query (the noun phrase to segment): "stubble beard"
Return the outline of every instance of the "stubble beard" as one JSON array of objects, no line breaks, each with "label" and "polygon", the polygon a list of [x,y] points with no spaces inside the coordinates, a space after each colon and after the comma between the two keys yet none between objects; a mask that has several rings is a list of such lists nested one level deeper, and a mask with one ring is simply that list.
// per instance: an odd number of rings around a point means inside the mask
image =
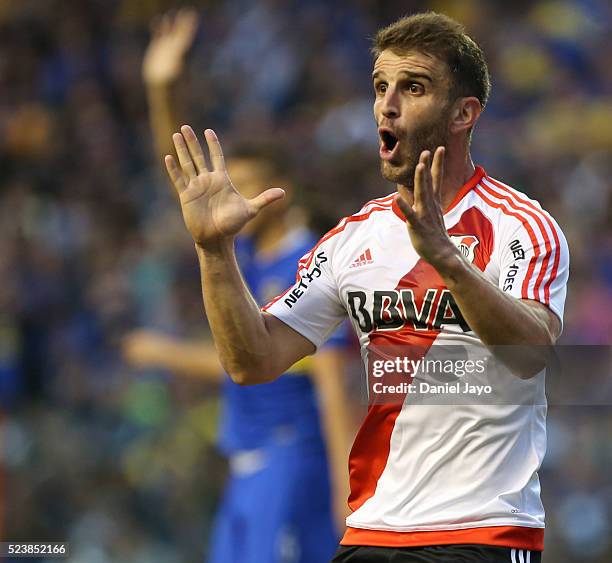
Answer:
[{"label": "stubble beard", "polygon": [[392,182],[406,187],[410,190],[414,190],[414,175],[421,153],[425,150],[429,150],[432,154],[438,146],[446,146],[448,137],[447,128],[447,107],[434,122],[424,124],[407,136],[400,137],[400,154],[398,159],[399,163],[395,163],[388,161],[381,161],[381,173],[384,178]]}]

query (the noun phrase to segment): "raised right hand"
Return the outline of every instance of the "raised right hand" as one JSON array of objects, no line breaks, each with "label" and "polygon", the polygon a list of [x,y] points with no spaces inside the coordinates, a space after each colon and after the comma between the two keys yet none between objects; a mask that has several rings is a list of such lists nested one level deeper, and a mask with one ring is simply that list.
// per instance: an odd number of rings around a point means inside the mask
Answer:
[{"label": "raised right hand", "polygon": [[193,8],[183,8],[174,15],[168,12],[154,21],[151,27],[151,39],[144,56],[142,70],[143,78],[146,85],[152,87],[161,86],[166,87],[172,84],[180,77],[184,64],[185,55],[193,43],[198,25],[198,14]]},{"label": "raised right hand", "polygon": [[208,146],[212,171],[208,168],[200,143],[191,127],[183,126],[180,133],[174,133],[173,139],[180,165],[180,169],[173,156],[165,156],[165,164],[171,180],[179,196],[185,225],[196,243],[205,250],[217,248],[223,240],[234,236],[266,206],[284,197],[284,191],[279,188],[270,188],[251,200],[243,198],[233,185],[226,171],[222,150],[216,134],[210,129],[205,130],[205,138]]}]

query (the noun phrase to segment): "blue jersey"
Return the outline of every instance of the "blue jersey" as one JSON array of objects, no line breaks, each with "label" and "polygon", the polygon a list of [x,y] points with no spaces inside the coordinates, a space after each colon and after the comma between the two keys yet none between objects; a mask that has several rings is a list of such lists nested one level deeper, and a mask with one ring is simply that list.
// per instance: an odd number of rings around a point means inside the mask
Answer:
[{"label": "blue jersey", "polygon": [[[282,442],[298,442],[316,447],[323,446],[315,388],[308,374],[308,358],[292,367],[290,371],[272,382],[253,386],[239,386],[227,377],[223,387],[223,408],[220,427],[219,445],[225,453],[230,454],[239,450],[255,449]],[[287,235],[281,246],[273,256],[256,256],[254,242],[250,238],[242,237],[236,243],[236,255],[244,278],[258,304],[263,306],[295,282],[297,261],[316,244],[316,237],[306,229],[296,229]],[[339,336],[334,336],[333,341],[339,345]]]}]

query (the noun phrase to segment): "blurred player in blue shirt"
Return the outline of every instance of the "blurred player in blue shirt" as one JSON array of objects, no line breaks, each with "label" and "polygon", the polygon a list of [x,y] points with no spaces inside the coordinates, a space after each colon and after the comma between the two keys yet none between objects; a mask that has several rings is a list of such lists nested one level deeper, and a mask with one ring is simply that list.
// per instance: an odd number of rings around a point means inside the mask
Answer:
[{"label": "blurred player in blue shirt", "polygon": [[[351,441],[348,407],[343,390],[343,350],[348,332],[343,328],[319,353],[300,362],[273,383],[251,387],[238,386],[224,374],[211,342],[189,342],[146,330],[137,331],[125,338],[125,358],[136,367],[161,367],[177,373],[222,382],[222,415],[220,423],[219,447],[229,460],[230,474],[216,519],[209,549],[209,562],[214,563],[316,563],[331,560],[348,510],[348,451]],[[297,261],[316,243],[317,237],[306,228],[303,216],[291,201],[291,183],[285,174],[284,163],[277,151],[264,148],[244,148],[232,154],[227,165],[238,190],[248,198],[271,186],[284,186],[289,197],[267,209],[250,222],[235,251],[246,282],[261,307],[294,282]],[[165,17],[154,30],[154,36],[145,56],[143,71],[149,99],[151,120],[159,153],[170,152],[166,144],[176,126],[170,88],[181,73],[183,56],[193,40],[197,19],[193,12],[182,11],[174,18]]]}]

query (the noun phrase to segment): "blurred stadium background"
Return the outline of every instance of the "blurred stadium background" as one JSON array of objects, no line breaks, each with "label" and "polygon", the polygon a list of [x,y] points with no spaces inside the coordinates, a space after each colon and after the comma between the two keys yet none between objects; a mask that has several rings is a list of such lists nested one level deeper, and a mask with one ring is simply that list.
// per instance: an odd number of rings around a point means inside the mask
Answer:
[{"label": "blurred stadium background", "polygon": [[[128,329],[144,325],[191,337],[206,333],[194,251],[152,146],[141,69],[150,18],[181,3],[158,0],[1,0],[0,5],[0,395],[2,406],[2,539],[70,541],[74,563],[201,561],[226,468],[215,452],[216,389],[159,372],[135,373],[122,362],[119,342]],[[178,92],[188,122],[201,132],[206,125],[219,131],[222,143],[240,139],[275,141],[291,151],[298,183],[319,233],[370,198],[392,190],[379,176],[370,77],[369,38],[378,27],[410,11],[435,8],[461,20],[485,48],[493,76],[493,95],[474,137],[473,156],[490,172],[540,200],[561,224],[571,247],[571,274],[563,342],[578,344],[611,344],[612,330],[612,6],[606,0],[546,1],[347,1],[192,1],[202,16],[198,37]],[[546,562],[612,562],[612,409],[608,407],[552,407],[549,416],[549,449],[541,475],[548,519]]]}]

